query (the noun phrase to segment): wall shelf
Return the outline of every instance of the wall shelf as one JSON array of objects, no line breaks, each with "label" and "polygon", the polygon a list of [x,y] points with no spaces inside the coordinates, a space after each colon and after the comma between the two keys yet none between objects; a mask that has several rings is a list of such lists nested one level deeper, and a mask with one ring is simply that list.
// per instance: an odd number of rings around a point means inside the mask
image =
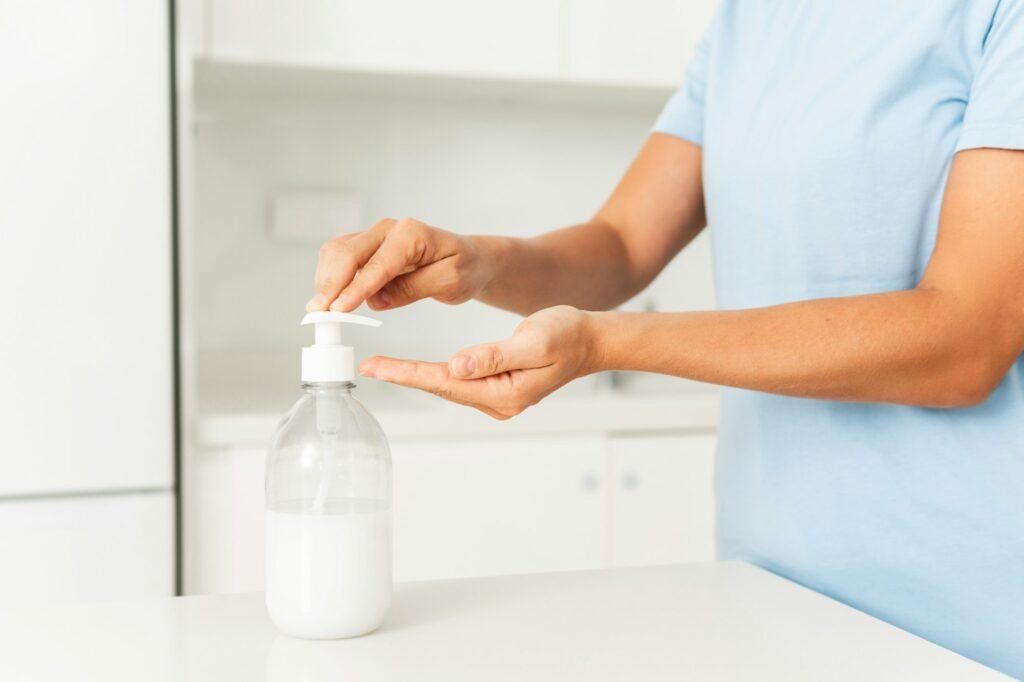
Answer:
[{"label": "wall shelf", "polygon": [[205,94],[231,94],[317,96],[325,97],[362,95],[380,98],[392,96],[438,99],[464,99],[521,104],[567,105],[571,106],[590,105],[604,109],[649,110],[661,107],[672,91],[669,87],[574,82],[563,80],[527,80],[511,78],[405,73],[386,71],[354,70],[206,59],[196,59],[194,63],[196,92],[200,98]]}]

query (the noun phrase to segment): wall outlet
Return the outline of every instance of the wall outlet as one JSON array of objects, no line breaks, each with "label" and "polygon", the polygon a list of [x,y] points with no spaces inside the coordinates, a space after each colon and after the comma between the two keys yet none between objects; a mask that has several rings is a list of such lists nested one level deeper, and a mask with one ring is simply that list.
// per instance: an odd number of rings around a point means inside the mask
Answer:
[{"label": "wall outlet", "polygon": [[367,227],[363,222],[363,199],[354,190],[342,189],[283,189],[274,194],[271,205],[270,225],[272,238],[281,244],[306,245],[319,244],[344,233],[362,230]]}]

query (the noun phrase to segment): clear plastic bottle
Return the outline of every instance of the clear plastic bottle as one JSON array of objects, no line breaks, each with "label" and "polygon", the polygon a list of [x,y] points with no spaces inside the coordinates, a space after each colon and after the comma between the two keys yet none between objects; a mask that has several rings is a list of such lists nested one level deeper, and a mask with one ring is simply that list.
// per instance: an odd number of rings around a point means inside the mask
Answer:
[{"label": "clear plastic bottle", "polygon": [[375,320],[342,313],[312,313],[302,323],[317,326],[317,343],[303,350],[303,395],[281,423],[268,453],[266,476],[266,603],[274,624],[284,633],[301,638],[334,639],[361,635],[376,629],[386,616],[391,594],[391,464],[388,443],[378,423],[352,393],[352,349],[341,344],[341,323],[379,325]]}]

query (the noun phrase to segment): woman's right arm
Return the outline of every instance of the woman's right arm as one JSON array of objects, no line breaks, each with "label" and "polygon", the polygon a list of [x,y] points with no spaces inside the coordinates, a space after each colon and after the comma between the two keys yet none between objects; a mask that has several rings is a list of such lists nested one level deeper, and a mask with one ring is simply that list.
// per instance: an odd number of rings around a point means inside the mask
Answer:
[{"label": "woman's right arm", "polygon": [[650,137],[604,206],[591,221],[527,239],[456,235],[413,220],[384,220],[365,232],[345,235],[323,245],[318,262],[314,297],[306,310],[351,311],[365,301],[375,310],[396,308],[425,297],[448,303],[459,303],[474,298],[491,305],[525,315],[562,303],[586,310],[603,310],[617,306],[645,288],[670,260],[698,234],[705,224],[701,172],[701,148],[691,143],[662,133]]}]

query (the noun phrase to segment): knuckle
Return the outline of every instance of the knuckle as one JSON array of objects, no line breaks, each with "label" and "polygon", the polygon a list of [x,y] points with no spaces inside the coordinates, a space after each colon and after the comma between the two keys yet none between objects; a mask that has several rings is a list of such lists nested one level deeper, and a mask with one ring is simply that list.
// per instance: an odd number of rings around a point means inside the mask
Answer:
[{"label": "knuckle", "polygon": [[403,218],[395,222],[391,229],[391,234],[397,237],[407,237],[412,235],[416,230],[415,226],[411,219],[407,218]]},{"label": "knuckle", "polygon": [[343,285],[348,283],[342,281],[342,272],[351,267],[353,267],[351,255],[344,254],[333,261],[329,267],[325,267],[322,271],[318,273],[318,283],[327,286]]},{"label": "knuckle", "polygon": [[325,242],[320,246],[319,255],[321,259],[333,257],[340,249],[341,243],[336,237]]},{"label": "knuckle", "polygon": [[412,217],[405,217],[395,221],[394,229],[406,232],[415,232],[421,230],[424,226],[422,222]]},{"label": "knuckle", "polygon": [[494,373],[502,366],[503,356],[501,349],[495,346],[489,346],[484,349],[480,358],[481,369],[488,373]]},{"label": "knuckle", "polygon": [[455,395],[451,387],[444,385],[435,386],[432,392],[437,396],[449,401],[455,401]]},{"label": "knuckle", "polygon": [[387,290],[393,302],[403,301],[407,301],[414,298],[414,293],[408,280],[402,276],[393,280],[387,285]]},{"label": "knuckle", "polygon": [[428,230],[425,225],[411,218],[407,218],[397,222],[393,230],[394,237],[398,239],[403,251],[403,255],[407,263],[418,263],[422,261],[428,249]]},{"label": "knuckle", "polygon": [[378,260],[371,260],[362,268],[361,277],[363,283],[368,283],[379,280],[388,280],[392,275],[391,270],[387,264]]},{"label": "knuckle", "polygon": [[422,235],[416,234],[410,234],[405,237],[406,241],[405,248],[405,258],[407,263],[416,264],[422,262],[427,251],[427,244],[425,239]]}]

